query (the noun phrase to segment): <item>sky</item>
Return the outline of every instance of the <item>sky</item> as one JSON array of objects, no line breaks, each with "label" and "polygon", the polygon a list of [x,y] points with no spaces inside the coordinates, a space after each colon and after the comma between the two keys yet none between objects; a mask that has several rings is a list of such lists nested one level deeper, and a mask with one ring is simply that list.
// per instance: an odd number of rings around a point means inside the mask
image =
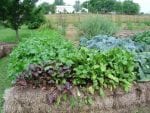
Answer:
[{"label": "sky", "polygon": [[[140,3],[139,4],[141,8],[141,11],[139,12],[150,13],[150,0],[132,0],[136,3]],[[74,4],[76,0],[64,0],[64,2],[68,5],[74,5]],[[39,4],[43,2],[53,3],[55,1],[53,0],[39,0],[39,1],[38,5]],[[81,3],[85,1],[88,1],[86,0],[80,0]],[[124,0],[119,0],[122,1]]]}]

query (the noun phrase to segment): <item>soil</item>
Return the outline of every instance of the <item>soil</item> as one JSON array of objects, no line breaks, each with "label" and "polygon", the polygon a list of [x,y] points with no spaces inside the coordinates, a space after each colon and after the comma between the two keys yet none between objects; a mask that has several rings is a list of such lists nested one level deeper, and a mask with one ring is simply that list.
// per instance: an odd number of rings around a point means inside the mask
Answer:
[{"label": "soil", "polygon": [[66,29],[66,36],[65,37],[76,45],[79,43],[78,40],[78,34],[79,36],[77,29],[74,25],[71,24],[70,23]]},{"label": "soil", "polygon": [[145,32],[142,30],[122,30],[115,34],[115,37],[122,38],[128,38],[132,37],[136,34],[138,33]]},{"label": "soil", "polygon": [[[134,85],[131,90],[127,93],[126,93],[120,89],[116,90],[115,93],[106,92],[107,96],[103,97],[103,98],[98,95],[90,96],[94,99],[91,105],[84,104],[80,105],[81,104],[77,103],[74,108],[71,108],[71,103],[72,102],[68,103],[68,100],[63,101],[62,104],[56,104],[48,105],[46,96],[51,92],[51,90],[47,91],[49,90],[44,91],[40,89],[33,89],[29,88],[25,89],[21,89],[17,87],[14,87],[5,91],[4,100],[5,100],[4,105],[4,113],[150,113],[150,82],[145,82],[147,83],[139,83]],[[84,94],[77,88],[72,88],[73,96],[78,96],[80,91],[80,100],[86,96],[82,96],[88,94]]]}]

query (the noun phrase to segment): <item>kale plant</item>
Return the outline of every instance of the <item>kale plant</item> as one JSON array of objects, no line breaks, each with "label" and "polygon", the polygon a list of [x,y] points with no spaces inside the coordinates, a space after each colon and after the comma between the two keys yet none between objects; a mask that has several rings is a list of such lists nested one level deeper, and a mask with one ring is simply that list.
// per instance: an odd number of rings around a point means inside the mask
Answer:
[{"label": "kale plant", "polygon": [[99,35],[94,37],[90,40],[89,40],[86,38],[81,38],[80,43],[81,46],[87,47],[91,49],[96,49],[100,51],[101,52],[106,52],[112,49],[113,48],[120,48],[128,51],[133,53],[134,55],[134,59],[137,64],[137,71],[139,76],[139,80],[150,80],[150,71],[149,73],[150,67],[150,45],[147,44],[143,42],[134,42],[136,41],[129,39],[131,38],[121,39],[117,38],[108,36],[106,35]]}]

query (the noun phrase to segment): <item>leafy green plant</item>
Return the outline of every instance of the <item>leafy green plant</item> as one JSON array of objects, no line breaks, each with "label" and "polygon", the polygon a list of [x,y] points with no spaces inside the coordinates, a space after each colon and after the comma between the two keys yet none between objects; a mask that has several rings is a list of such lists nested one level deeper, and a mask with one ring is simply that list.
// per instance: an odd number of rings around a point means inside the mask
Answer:
[{"label": "leafy green plant", "polygon": [[[16,85],[27,86],[27,85],[31,85],[36,88],[38,87],[42,88],[46,88],[48,86],[52,86],[56,87],[55,92],[50,95],[48,95],[48,101],[50,104],[54,102],[58,95],[64,92],[65,91],[69,91],[71,90],[73,86],[78,86],[87,88],[88,93],[94,94],[95,92],[99,92],[100,96],[104,96],[104,89],[108,88],[112,91],[118,87],[122,87],[125,91],[128,91],[131,86],[133,82],[136,78],[134,70],[134,60],[132,54],[124,50],[118,48],[114,49],[111,50],[105,53],[100,53],[100,52],[96,50],[91,50],[86,48],[82,48],[78,50],[76,49],[67,54],[63,55],[60,57],[53,59],[52,58],[50,62],[44,63],[37,65],[30,65],[28,69],[23,71],[17,78],[16,83]],[[87,103],[91,104],[92,100],[88,98]]]},{"label": "leafy green plant", "polygon": [[55,28],[54,26],[50,20],[48,20],[40,26],[41,31],[42,30],[51,29],[51,30]]},{"label": "leafy green plant", "polygon": [[150,45],[150,31],[144,31],[146,32],[140,33],[138,34],[133,37],[133,40],[137,42],[142,43],[142,42],[146,44]]},{"label": "leafy green plant", "polygon": [[42,12],[40,8],[36,8],[30,13],[32,14],[32,18],[29,20],[28,27],[30,29],[37,29],[38,28],[44,23],[45,19]]},{"label": "leafy green plant", "polygon": [[129,89],[132,83],[135,79],[134,66],[134,62],[133,55],[128,52],[127,51],[116,48],[117,49],[113,49],[106,53],[99,53],[99,51],[93,50],[89,50],[86,48],[81,48],[80,50],[74,58],[72,55],[72,59],[74,63],[74,70],[76,74],[75,74],[73,82],[74,85],[89,86],[89,91],[93,94],[95,90],[99,90],[100,94],[103,94],[102,89],[109,88],[112,90],[118,87],[119,86],[123,87],[126,91]]},{"label": "leafy green plant", "polygon": [[136,70],[138,77],[138,79],[136,80],[148,81],[150,80],[150,76],[149,78],[150,72],[149,73],[150,67],[150,50],[150,46],[147,44],[143,42],[137,42],[133,41],[134,39],[133,37],[133,40],[129,38],[124,39],[120,39],[113,37],[105,35],[98,35],[89,40],[86,38],[81,38],[80,41],[80,46],[83,46],[91,49],[95,49],[100,51],[103,52],[107,52],[113,48],[117,48],[115,47],[121,48],[130,52],[134,54],[134,60],[136,64]]},{"label": "leafy green plant", "polygon": [[[112,91],[118,87],[122,87],[127,92],[131,86],[133,82],[136,78],[134,70],[135,65],[134,62],[133,55],[129,52],[125,50],[118,48],[113,48],[106,52],[100,52],[99,50],[89,49],[85,47],[77,48],[73,47],[71,43],[62,38],[63,37],[56,32],[52,31],[44,31],[36,35],[36,34],[31,38],[19,44],[17,48],[14,50],[10,56],[9,71],[9,76],[16,79],[15,85],[26,86],[32,86],[35,88],[40,88],[45,89],[50,86],[55,88],[52,94],[47,95],[47,99],[49,104],[53,103],[57,99],[58,95],[67,92],[71,92],[72,87],[76,86],[81,88],[82,87],[87,89],[88,93],[95,94],[95,92],[99,92],[100,96],[104,96],[104,89],[108,88]],[[86,103],[91,104],[92,103],[92,99],[88,98]]]},{"label": "leafy green plant", "polygon": [[98,16],[94,16],[96,17],[90,17],[81,22],[78,27],[79,27],[79,30],[83,32],[83,35],[89,38],[91,38],[93,36],[100,34],[104,34],[111,35],[117,32],[118,30],[118,29],[117,25],[110,20],[104,17]]},{"label": "leafy green plant", "polygon": [[66,41],[65,40],[63,37],[56,32],[54,31],[46,30],[48,31],[42,31],[37,34],[33,35],[27,40],[20,43],[19,44],[14,50],[11,54],[10,56],[9,71],[9,75],[14,78],[15,77],[21,72],[25,69],[31,64],[45,62],[51,60],[56,59],[60,57],[60,58],[66,54],[67,54],[74,49],[73,48],[72,44]]}]

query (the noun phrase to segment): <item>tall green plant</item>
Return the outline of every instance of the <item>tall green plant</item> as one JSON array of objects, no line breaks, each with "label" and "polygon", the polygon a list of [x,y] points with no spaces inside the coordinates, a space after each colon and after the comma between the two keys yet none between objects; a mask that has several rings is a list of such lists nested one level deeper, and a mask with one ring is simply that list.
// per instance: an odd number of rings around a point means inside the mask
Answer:
[{"label": "tall green plant", "polygon": [[91,38],[93,36],[95,36],[99,34],[104,34],[111,35],[117,32],[118,30],[118,26],[110,20],[104,17],[100,16],[96,16],[94,17],[90,17],[81,22],[78,27],[79,27],[80,31],[82,31],[84,36]]}]

